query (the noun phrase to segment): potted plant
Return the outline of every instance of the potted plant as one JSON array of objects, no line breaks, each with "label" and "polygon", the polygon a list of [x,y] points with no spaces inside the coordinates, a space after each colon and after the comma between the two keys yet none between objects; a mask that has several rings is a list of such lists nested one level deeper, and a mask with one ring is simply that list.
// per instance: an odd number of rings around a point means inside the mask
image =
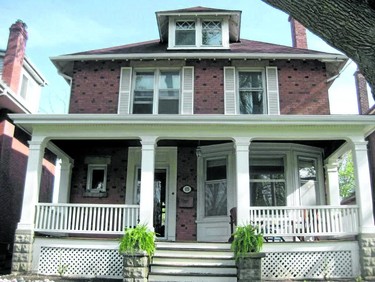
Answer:
[{"label": "potted plant", "polygon": [[140,224],[133,228],[129,228],[125,229],[124,234],[120,240],[119,245],[119,251],[123,256],[123,278],[130,278],[137,279],[137,281],[147,281],[148,274],[150,261],[155,251],[155,232],[149,230],[147,226],[143,224]]},{"label": "potted plant", "polygon": [[231,244],[231,248],[234,253],[236,261],[237,267],[237,271],[238,281],[261,281],[261,259],[266,255],[260,252],[262,248],[264,239],[263,234],[259,232],[259,228],[250,224],[247,224],[242,226],[237,226],[236,230],[233,234],[233,240]]}]

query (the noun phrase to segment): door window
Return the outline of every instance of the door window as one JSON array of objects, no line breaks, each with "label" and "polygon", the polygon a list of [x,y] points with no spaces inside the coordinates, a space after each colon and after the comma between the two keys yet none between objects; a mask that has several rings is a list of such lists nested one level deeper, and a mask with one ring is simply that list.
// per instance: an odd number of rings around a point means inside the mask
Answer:
[{"label": "door window", "polygon": [[206,163],[206,168],[205,191],[205,216],[218,216],[227,215],[227,167],[226,160],[224,157],[223,159],[207,160]]}]

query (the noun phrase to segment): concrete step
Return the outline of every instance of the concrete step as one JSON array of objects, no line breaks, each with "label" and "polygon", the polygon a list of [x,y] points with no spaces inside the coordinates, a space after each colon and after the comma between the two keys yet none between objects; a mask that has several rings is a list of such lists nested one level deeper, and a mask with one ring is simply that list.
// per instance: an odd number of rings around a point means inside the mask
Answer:
[{"label": "concrete step", "polygon": [[148,281],[151,282],[167,282],[165,281],[172,282],[237,282],[237,278],[236,276],[228,275],[222,275],[218,276],[212,275],[186,275],[172,274],[168,275],[164,274],[156,274],[154,275],[150,275]]},{"label": "concrete step", "polygon": [[228,282],[237,281],[237,270],[235,264],[233,252],[230,249],[230,244],[224,243],[208,243],[182,242],[157,242],[157,248],[150,268],[149,281],[166,281],[170,282],[175,281],[203,281]]}]

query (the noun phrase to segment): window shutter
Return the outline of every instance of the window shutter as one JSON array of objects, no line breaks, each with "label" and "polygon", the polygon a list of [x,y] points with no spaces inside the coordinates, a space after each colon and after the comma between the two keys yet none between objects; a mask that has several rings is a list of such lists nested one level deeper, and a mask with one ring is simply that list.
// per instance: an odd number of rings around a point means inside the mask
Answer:
[{"label": "window shutter", "polygon": [[233,67],[224,67],[224,96],[225,110],[225,114],[236,114],[236,95],[235,74],[235,68]]},{"label": "window shutter", "polygon": [[186,114],[190,115],[193,114],[194,108],[193,110],[194,102],[194,67],[183,67],[182,70],[182,95],[181,114]]},{"label": "window shutter", "polygon": [[268,108],[268,113],[271,115],[280,115],[279,99],[278,78],[277,67],[266,67],[267,85]]},{"label": "window shutter", "polygon": [[131,86],[132,68],[130,67],[122,67],[121,70],[120,83],[119,96],[118,113],[121,114],[130,114],[130,104],[131,90]]}]

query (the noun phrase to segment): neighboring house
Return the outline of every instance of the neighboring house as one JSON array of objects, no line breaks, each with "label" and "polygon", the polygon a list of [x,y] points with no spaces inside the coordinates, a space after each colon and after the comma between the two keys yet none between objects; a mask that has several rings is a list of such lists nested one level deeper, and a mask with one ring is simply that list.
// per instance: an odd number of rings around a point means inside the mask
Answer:
[{"label": "neighboring house", "polygon": [[[10,33],[6,50],[0,50],[0,164],[0,272],[10,271],[10,264],[6,265],[7,254],[12,252],[15,231],[20,218],[24,184],[26,173],[27,158],[28,154],[28,142],[30,136],[15,126],[7,115],[11,113],[24,113],[26,114],[37,113],[39,104],[41,89],[46,83],[42,75],[36,70],[34,65],[25,56],[25,48],[27,37],[26,25],[22,21],[18,21],[10,27]],[[45,177],[53,174],[53,163],[50,163],[45,160],[45,169],[44,173]],[[48,188],[53,182],[53,178],[50,178],[49,182],[44,182]]]},{"label": "neighboring house", "polygon": [[[21,219],[17,229],[17,249],[27,252],[14,251],[13,272],[55,273],[60,266],[68,265],[65,275],[120,277],[122,266],[117,251],[117,239],[125,228],[141,223],[158,232],[158,241],[201,242],[227,242],[231,234],[229,212],[236,207],[237,224],[258,223],[269,242],[263,247],[268,256],[263,261],[262,277],[274,279],[370,276],[375,267],[366,265],[372,255],[366,244],[375,238],[366,139],[375,129],[375,116],[330,115],[328,89],[347,61],[344,55],[307,50],[306,30],[291,18],[294,42],[293,47],[242,39],[240,35],[241,11],[197,7],[188,9],[156,12],[160,39],[156,40],[54,57],[52,61],[71,87],[69,115],[10,115],[18,126],[32,135]],[[352,150],[357,178],[357,205],[340,206],[337,160],[346,150]],[[39,201],[41,162],[46,146],[53,147],[61,162],[52,202]],[[162,281],[159,277],[151,266],[150,281]]]}]

